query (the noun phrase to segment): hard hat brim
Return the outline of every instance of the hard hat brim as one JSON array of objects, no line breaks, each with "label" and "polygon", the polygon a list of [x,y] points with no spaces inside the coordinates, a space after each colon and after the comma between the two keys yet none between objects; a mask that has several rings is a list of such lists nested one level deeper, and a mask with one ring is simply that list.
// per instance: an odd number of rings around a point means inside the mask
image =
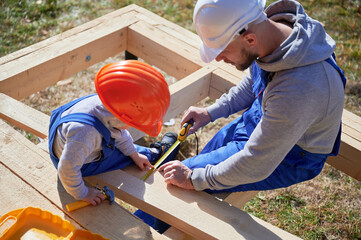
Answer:
[{"label": "hard hat brim", "polygon": [[214,60],[225,48],[225,45],[224,47],[216,48],[210,48],[206,46],[202,43],[201,42],[200,51],[200,56],[203,62],[208,63]]}]

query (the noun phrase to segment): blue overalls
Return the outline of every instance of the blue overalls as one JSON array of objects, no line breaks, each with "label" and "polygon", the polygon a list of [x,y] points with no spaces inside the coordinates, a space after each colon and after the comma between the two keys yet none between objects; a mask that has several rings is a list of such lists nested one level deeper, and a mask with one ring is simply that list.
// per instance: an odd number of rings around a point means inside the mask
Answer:
[{"label": "blue overalls", "polygon": [[[243,149],[250,136],[259,122],[262,116],[262,102],[263,92],[270,78],[270,73],[263,70],[254,62],[251,69],[254,81],[253,88],[253,93],[256,99],[250,108],[243,113],[242,116],[234,120],[221,129],[206,145],[199,155],[187,159],[182,162],[191,169],[200,168],[204,168],[207,164],[215,165],[225,160]],[[341,125],[332,152],[328,154],[317,154],[308,152],[295,145],[271,175],[265,179],[256,183],[244,184],[229,189],[217,190],[206,189],[205,191],[210,193],[223,192],[229,192],[259,190],[268,190],[286,187],[304,181],[312,179],[320,173],[328,156],[332,155],[337,156],[340,144],[341,129]],[[138,209],[134,214],[139,217],[146,223],[162,233],[170,227],[168,224]],[[326,61],[334,67],[339,73],[345,88],[346,79],[342,70],[335,63],[330,57]]]},{"label": "blue overalls", "polygon": [[[124,155],[114,145],[115,140],[111,136],[109,129],[105,127],[101,121],[93,115],[85,113],[74,113],[61,117],[62,113],[77,103],[84,99],[95,95],[94,93],[93,95],[85,96],[68,103],[52,111],[49,128],[49,151],[51,159],[55,167],[58,168],[59,159],[56,156],[53,151],[53,144],[58,126],[67,122],[77,122],[87,124],[93,126],[103,136],[102,145],[102,155],[100,160],[84,164],[81,169],[82,175],[84,177],[118,169],[121,169],[134,163],[131,158]],[[154,156],[149,149],[141,146],[135,145],[138,152],[148,157],[151,161],[156,159],[150,159]]]}]

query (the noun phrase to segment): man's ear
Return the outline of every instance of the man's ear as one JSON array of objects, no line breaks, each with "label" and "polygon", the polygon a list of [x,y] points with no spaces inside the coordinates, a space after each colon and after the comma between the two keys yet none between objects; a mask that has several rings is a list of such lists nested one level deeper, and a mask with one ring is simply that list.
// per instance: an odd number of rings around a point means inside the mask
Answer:
[{"label": "man's ear", "polygon": [[245,32],[242,37],[243,37],[243,40],[247,43],[249,47],[255,47],[257,43],[257,38],[255,34],[256,33],[250,32]]}]

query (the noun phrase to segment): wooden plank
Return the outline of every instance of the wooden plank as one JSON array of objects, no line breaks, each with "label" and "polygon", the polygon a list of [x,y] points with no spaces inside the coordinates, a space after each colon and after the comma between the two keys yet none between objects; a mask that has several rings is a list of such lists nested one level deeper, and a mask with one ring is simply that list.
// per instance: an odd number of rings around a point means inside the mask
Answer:
[{"label": "wooden plank", "polygon": [[361,138],[361,117],[360,117],[345,109],[343,111],[342,121],[343,123],[343,132],[348,134],[351,137],[355,139],[360,140]]},{"label": "wooden plank", "polygon": [[[138,208],[164,221],[184,232],[197,239],[221,239],[225,237],[228,239],[299,239],[299,238],[276,227],[244,212],[230,205],[223,201],[218,200],[205,192],[201,192],[185,190],[171,185],[166,185],[162,176],[157,171],[144,182],[139,178],[146,173],[135,168],[128,168],[127,172],[122,170],[118,170],[85,178],[89,182],[93,184],[96,183],[107,184],[111,189],[115,191],[116,196]],[[132,176],[128,171],[134,171]]]},{"label": "wooden plank", "polygon": [[[211,194],[211,196],[226,202],[237,208],[242,210],[245,204],[257,195],[258,191],[249,191],[245,192],[227,192]],[[197,239],[181,231],[175,227],[171,227],[163,234],[170,238],[176,240],[192,240]],[[138,178],[141,178],[141,174],[137,170],[132,167],[127,167],[129,168],[124,169],[124,171]]]},{"label": "wooden plank", "polygon": [[103,22],[88,29],[81,31],[77,31],[75,35],[64,34],[65,37],[51,44],[22,55],[22,56],[15,61],[6,62],[0,65],[0,91],[16,99],[21,99],[28,96],[76,73],[88,67],[126,49],[127,29],[129,25],[137,20],[134,15],[134,11],[112,18],[105,18]]},{"label": "wooden plank", "polygon": [[[17,209],[25,208],[30,206],[51,212],[56,215],[68,221],[77,228],[83,228],[70,218],[61,210],[47,199],[44,196],[21,179],[21,177],[17,176],[3,165],[4,164],[0,163],[0,216]],[[0,228],[0,237],[2,232]]]},{"label": "wooden plank", "polygon": [[192,46],[174,37],[143,21],[139,21],[128,28],[128,37],[127,50],[133,54],[158,67],[170,75],[178,79],[184,78],[185,77],[197,70],[204,64],[200,61],[199,57],[194,55],[194,52],[198,50]]},{"label": "wooden plank", "polygon": [[223,92],[222,92],[214,88],[210,87],[209,95],[210,99],[215,100],[217,99],[225,93]]},{"label": "wooden plank", "polygon": [[[199,47],[201,42],[199,37],[194,33],[157,15],[146,9],[139,7],[136,11],[140,13],[136,16],[140,19],[150,25],[157,31],[157,35],[165,37],[158,38],[161,45],[165,45],[162,47],[174,49],[177,54],[186,55],[186,60],[191,60],[200,67],[208,65],[202,61],[201,61],[199,53]],[[181,73],[180,77],[176,77],[179,75],[171,74],[171,72],[176,72],[180,71],[179,67],[184,67],[185,63],[173,61],[177,64],[169,66],[171,64],[165,64],[165,68],[176,68],[170,72],[166,71],[169,74],[178,78],[187,77]],[[129,44],[127,45],[131,48]],[[142,32],[138,32],[142,34]]]},{"label": "wooden plank", "polygon": [[224,200],[226,202],[237,208],[242,209],[246,203],[256,196],[259,191],[249,191],[245,192],[235,192],[228,195]]},{"label": "wooden plank", "polygon": [[[16,131],[0,119],[0,163],[22,178],[26,182],[39,192],[60,209],[65,209],[65,205],[71,202],[75,201],[65,190],[57,177],[57,172],[52,164],[48,154],[29,141]],[[164,239],[164,237],[154,231],[128,211],[117,204],[110,205],[105,203],[95,207],[88,207],[69,213],[65,212],[69,218],[71,218],[79,224],[92,232],[97,233],[105,237],[112,239],[132,239],[136,236],[141,239]]]},{"label": "wooden plank", "polygon": [[361,142],[356,140],[352,138],[346,134],[341,134],[341,143],[339,152],[338,156],[334,157],[328,157],[327,162],[329,164],[337,169],[358,180],[361,181]]},{"label": "wooden plank", "polygon": [[204,67],[183,79],[173,84],[169,87],[171,95],[171,101],[170,106],[164,118],[166,120],[176,116],[186,110],[190,106],[195,104],[199,102],[208,96],[210,83],[211,75],[215,68],[211,66],[206,66],[208,67]]},{"label": "wooden plank", "polygon": [[0,118],[1,118],[18,127],[39,137],[44,139],[48,136],[49,120],[49,116],[26,105],[0,92]]},{"label": "wooden plank", "polygon": [[64,39],[78,34],[94,27],[101,24],[105,21],[109,21],[109,19],[115,18],[127,13],[135,10],[140,7],[134,4],[132,4],[112,12],[88,22],[82,24],[66,31],[62,33],[46,39],[42,41],[29,46],[7,55],[0,58],[0,65],[7,64],[12,61],[16,61],[21,58],[32,53],[40,50],[45,47],[49,46]]},{"label": "wooden plank", "polygon": [[216,99],[220,97],[223,93],[227,93],[228,91],[240,81],[242,80],[246,73],[238,71],[238,76],[236,76],[222,69],[216,69],[213,73],[212,75],[210,88],[212,89],[212,93],[208,96],[212,99]]},{"label": "wooden plank", "polygon": [[171,22],[160,16],[148,10],[141,7],[137,7],[136,11],[139,12],[138,17],[144,21],[158,28],[164,32],[169,33],[167,34],[175,37],[187,44],[189,44],[193,46],[198,49],[200,45],[201,41],[198,35],[176,24]]},{"label": "wooden plank", "polygon": [[249,70],[247,69],[243,71],[238,70],[236,67],[230,64],[226,63],[223,61],[219,62],[215,61],[211,61],[213,62],[209,63],[229,73],[230,74],[234,75],[235,77],[239,78],[239,74],[242,73],[243,73],[247,74]]},{"label": "wooden plank", "polygon": [[356,179],[361,181],[361,117],[358,116],[344,109],[342,119],[342,128],[341,143],[339,152],[338,156],[334,157],[330,157],[327,159],[327,163],[339,170]]}]

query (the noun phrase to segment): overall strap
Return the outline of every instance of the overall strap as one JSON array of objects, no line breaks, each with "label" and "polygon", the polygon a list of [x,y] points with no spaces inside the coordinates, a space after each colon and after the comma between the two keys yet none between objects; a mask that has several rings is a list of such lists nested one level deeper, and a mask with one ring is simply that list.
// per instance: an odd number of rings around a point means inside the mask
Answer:
[{"label": "overall strap", "polygon": [[263,92],[266,87],[272,76],[269,72],[262,70],[255,61],[252,65],[251,72],[253,81],[252,90],[255,99],[251,106],[241,115],[243,119],[245,128],[248,136],[252,136],[251,135],[261,119],[263,114],[262,109],[262,104]]},{"label": "overall strap", "polygon": [[56,109],[52,111],[49,127],[49,139],[55,137],[56,130],[59,125],[59,123],[58,122],[61,117],[62,113],[68,109],[84,99],[88,98],[97,94],[92,94],[90,95],[84,96],[80,98],[74,100],[64,105],[63,105]]},{"label": "overall strap", "polygon": [[328,62],[331,65],[339,72],[341,79],[343,83],[344,88],[345,88],[346,82],[346,78],[344,72],[336,63],[336,58],[334,52],[332,55],[332,60],[331,57],[330,57],[324,61]]},{"label": "overall strap", "polygon": [[61,118],[59,122],[59,125],[63,123],[70,122],[78,122],[90,125],[96,128],[98,132],[102,135],[107,145],[108,144],[109,144],[111,140],[111,133],[99,119],[93,115],[85,113],[72,113]]},{"label": "overall strap", "polygon": [[96,128],[99,133],[103,136],[103,150],[104,146],[113,149],[113,138],[112,140],[110,132],[99,119],[94,116],[90,114],[82,113],[75,113],[67,115],[62,118],[61,116],[63,112],[67,110],[74,105],[82,100],[97,94],[93,94],[91,95],[85,96],[74,100],[52,111],[49,127],[49,150],[50,158],[57,169],[59,160],[55,154],[53,150],[53,145],[58,126],[63,123],[68,122],[79,122],[90,125]]},{"label": "overall strap", "polygon": [[[341,79],[343,83],[343,87],[345,88],[346,82],[346,78],[343,71],[336,63],[336,58],[334,52],[332,55],[332,59],[330,56],[329,58],[325,60],[327,62],[337,70],[340,75]],[[333,156],[337,156],[338,154],[341,141],[342,125],[342,123],[340,123],[340,126],[339,131],[334,144],[332,152],[329,155]]]},{"label": "overall strap", "polygon": [[256,62],[255,61],[252,65],[251,71],[253,80],[254,82],[252,88],[253,93],[256,98],[259,98],[260,101],[262,101],[262,98],[263,92],[267,85],[269,81],[271,81],[273,74],[260,68]]}]

